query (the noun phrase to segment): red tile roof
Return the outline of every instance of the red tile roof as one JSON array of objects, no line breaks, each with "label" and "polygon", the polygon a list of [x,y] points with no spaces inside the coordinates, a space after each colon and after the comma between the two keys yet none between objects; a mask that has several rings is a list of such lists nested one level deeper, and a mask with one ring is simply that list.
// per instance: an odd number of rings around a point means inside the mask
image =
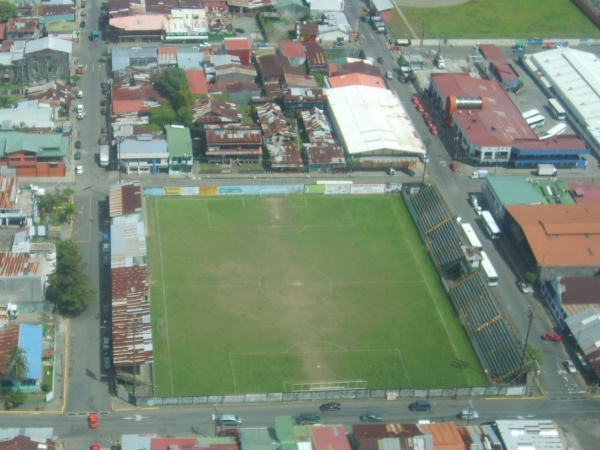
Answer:
[{"label": "red tile roof", "polygon": [[172,450],[176,448],[180,450],[193,450],[196,444],[196,438],[153,438],[151,441],[151,450]]},{"label": "red tile roof", "polygon": [[312,427],[313,441],[314,450],[350,450],[351,448],[343,426],[322,426],[318,427]]},{"label": "red tile roof", "polygon": [[479,51],[484,58],[489,61],[493,60],[498,61],[505,61],[506,57],[502,51],[498,46],[491,44],[481,44],[477,47],[479,47]]},{"label": "red tile roof", "polygon": [[137,112],[141,111],[145,105],[144,101],[138,100],[115,100],[112,104],[112,113],[119,114],[117,113]]},{"label": "red tile roof", "polygon": [[208,94],[208,87],[205,74],[203,70],[195,69],[190,69],[185,71],[188,82],[189,89],[192,94]]},{"label": "red tile roof", "polygon": [[383,78],[359,73],[354,73],[346,75],[340,75],[328,78],[328,81],[331,87],[335,88],[356,85],[360,85],[379,88],[387,89]]},{"label": "red tile roof", "polygon": [[279,44],[281,48],[281,54],[289,58],[291,57],[296,58],[300,58],[306,56],[304,44],[298,41],[281,41]]},{"label": "red tile roof", "polygon": [[551,138],[541,140],[537,139],[531,139],[515,140],[512,145],[515,149],[522,150],[532,150],[557,151],[564,152],[571,150],[579,154],[581,150],[585,150],[588,148],[584,140],[576,135],[558,135]]},{"label": "red tile roof", "polygon": [[252,46],[248,38],[242,37],[236,37],[232,38],[225,38],[223,41],[226,50],[252,50]]}]

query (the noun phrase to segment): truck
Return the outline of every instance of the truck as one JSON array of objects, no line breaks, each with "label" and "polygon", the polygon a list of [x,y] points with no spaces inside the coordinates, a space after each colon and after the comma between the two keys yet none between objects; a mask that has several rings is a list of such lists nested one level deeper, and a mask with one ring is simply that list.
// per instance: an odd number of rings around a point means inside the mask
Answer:
[{"label": "truck", "polygon": [[100,167],[107,167],[109,162],[109,146],[107,145],[100,145],[99,148],[99,163]]},{"label": "truck", "polygon": [[557,173],[557,169],[551,164],[538,164],[537,168],[536,175],[541,176],[555,176]]},{"label": "truck", "polygon": [[487,170],[476,170],[478,171],[474,171],[470,176],[470,179],[481,179],[485,178],[489,175],[489,171]]},{"label": "truck", "polygon": [[99,40],[100,35],[98,31],[96,30],[92,30],[90,34],[90,36],[92,41],[95,41]]}]

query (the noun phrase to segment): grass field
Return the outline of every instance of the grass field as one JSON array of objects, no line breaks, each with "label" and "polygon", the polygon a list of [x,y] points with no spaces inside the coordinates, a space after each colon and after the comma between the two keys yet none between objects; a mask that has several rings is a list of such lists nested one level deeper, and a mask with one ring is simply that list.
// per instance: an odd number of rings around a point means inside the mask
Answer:
[{"label": "grass field", "polygon": [[[468,339],[454,314],[401,200],[396,196],[313,196],[257,197],[216,198],[146,198],[153,333],[157,395],[170,396],[264,392],[279,392],[290,389],[293,383],[344,381],[366,381],[366,388],[391,387],[442,387],[482,385],[486,382]],[[452,363],[456,358],[468,362],[469,368],[459,370]]]},{"label": "grass field", "polygon": [[[536,37],[547,38],[600,38],[600,29],[570,0],[504,0],[500,1],[480,0],[471,0],[467,3],[451,7],[437,8],[400,7],[414,31],[420,38],[424,30],[424,38],[439,38],[441,33],[447,39],[465,38],[463,39],[508,38],[523,39]],[[394,8],[390,31],[397,37],[413,37],[398,13]]]}]

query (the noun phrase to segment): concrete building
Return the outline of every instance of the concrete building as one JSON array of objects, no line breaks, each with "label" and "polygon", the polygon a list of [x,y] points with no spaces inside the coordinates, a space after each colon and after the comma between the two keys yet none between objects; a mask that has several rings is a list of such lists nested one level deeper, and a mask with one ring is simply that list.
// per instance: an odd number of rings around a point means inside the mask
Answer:
[{"label": "concrete building", "polygon": [[9,303],[36,305],[43,305],[45,298],[47,283],[47,276],[44,257],[43,254],[33,256],[28,253],[3,253],[0,253],[0,292],[2,292],[2,300]]},{"label": "concrete building", "polygon": [[[64,177],[66,173],[65,159],[68,153],[69,143],[69,137],[56,133],[49,133],[39,134],[14,131],[0,131],[0,165],[6,166],[5,173],[20,177]],[[13,109],[13,120],[20,114],[18,109]],[[0,118],[4,110],[0,110]],[[43,111],[49,111],[45,107]]]},{"label": "concrete building", "polygon": [[168,172],[169,153],[166,139],[147,135],[140,135],[135,137],[122,139],[117,143],[117,153],[119,168],[122,172],[126,173],[147,174],[163,172]]},{"label": "concrete building", "polygon": [[251,61],[252,55],[252,45],[248,38],[244,37],[236,37],[234,38],[225,38],[223,41],[223,50],[225,54],[239,57],[240,64],[249,66]]},{"label": "concrete building", "polygon": [[179,125],[168,125],[165,127],[166,133],[166,137],[169,155],[168,160],[168,174],[179,174],[183,173],[188,174],[192,171],[193,165],[193,153],[191,136],[189,128]]},{"label": "concrete building", "polygon": [[483,195],[490,210],[499,223],[502,223],[505,215],[505,207],[509,205],[541,205],[542,201],[535,191],[532,185],[524,178],[518,175],[512,176],[488,176],[484,181],[482,188]]}]

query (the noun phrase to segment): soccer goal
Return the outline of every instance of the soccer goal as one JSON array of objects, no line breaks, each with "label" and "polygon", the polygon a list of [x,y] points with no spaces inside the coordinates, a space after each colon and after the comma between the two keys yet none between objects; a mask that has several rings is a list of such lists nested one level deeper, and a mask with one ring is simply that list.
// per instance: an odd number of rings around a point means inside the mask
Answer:
[{"label": "soccer goal", "polygon": [[313,391],[336,390],[359,389],[366,389],[366,381],[362,380],[352,380],[348,381],[341,381],[319,382],[308,382],[304,383],[290,382],[284,382],[286,392],[304,392]]},{"label": "soccer goal", "polygon": [[283,196],[287,197],[289,192],[285,189],[262,189],[259,191],[260,197],[269,196]]}]

